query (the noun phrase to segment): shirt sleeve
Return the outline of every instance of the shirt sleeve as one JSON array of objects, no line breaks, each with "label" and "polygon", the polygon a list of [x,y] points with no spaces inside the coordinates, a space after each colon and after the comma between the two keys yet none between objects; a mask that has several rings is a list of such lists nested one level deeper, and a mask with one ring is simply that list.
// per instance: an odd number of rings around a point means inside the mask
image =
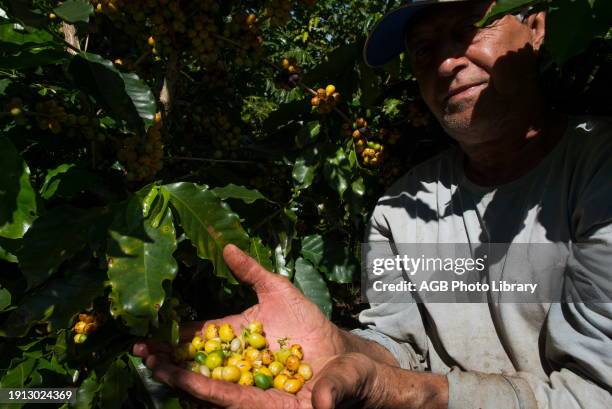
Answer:
[{"label": "shirt sleeve", "polygon": [[[426,362],[427,341],[420,313],[417,305],[406,292],[400,294],[394,293],[371,294],[371,289],[361,288],[371,301],[368,309],[360,313],[359,320],[366,328],[356,329],[351,332],[364,338],[377,342],[388,350],[395,358],[401,368],[413,370],[428,370]],[[371,265],[371,261],[375,258],[391,258],[395,257],[388,223],[384,216],[384,207],[379,204],[375,208],[368,224],[364,238],[366,243],[362,255],[362,266]],[[402,279],[400,271],[386,273],[385,279],[386,283]]]},{"label": "shirt sleeve", "polygon": [[550,306],[542,336],[543,361],[549,367],[547,380],[529,373],[519,372],[511,376],[464,372],[455,367],[447,376],[449,383],[449,409],[607,409],[612,408],[612,167],[612,137],[608,129],[605,136],[588,142],[592,145],[585,157],[573,171],[575,196],[569,198],[571,209],[572,241],[569,245],[570,255],[567,263],[563,295],[564,303],[555,303]]}]

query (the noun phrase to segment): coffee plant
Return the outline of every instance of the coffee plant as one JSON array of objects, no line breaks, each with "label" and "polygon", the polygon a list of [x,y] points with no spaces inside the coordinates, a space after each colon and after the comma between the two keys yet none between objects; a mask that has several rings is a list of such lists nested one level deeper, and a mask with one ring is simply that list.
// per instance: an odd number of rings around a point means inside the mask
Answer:
[{"label": "coffee plant", "polygon": [[[153,407],[189,407],[189,398],[156,387],[130,351],[135,339],[150,337],[177,344],[179,323],[235,314],[256,301],[251,289],[239,285],[222,259],[222,248],[230,242],[240,247],[269,269],[287,277],[339,325],[354,328],[359,310],[359,259],[364,227],[377,198],[407,170],[453,143],[440,129],[421,100],[406,57],[374,70],[362,62],[361,51],[366,35],[380,17],[400,3],[392,0],[357,0],[349,2],[326,0],[64,0],[1,0],[0,27],[0,387],[78,387],[76,408]],[[541,61],[541,83],[552,105],[567,114],[611,114],[611,3],[607,0],[500,0],[485,21],[528,7],[549,9],[547,50]]]}]

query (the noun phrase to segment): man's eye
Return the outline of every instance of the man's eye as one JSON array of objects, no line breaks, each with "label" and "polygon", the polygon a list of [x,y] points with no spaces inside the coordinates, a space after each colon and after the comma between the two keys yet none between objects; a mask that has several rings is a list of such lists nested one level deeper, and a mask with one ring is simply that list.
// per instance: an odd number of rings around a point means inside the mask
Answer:
[{"label": "man's eye", "polygon": [[415,57],[421,58],[426,57],[430,54],[431,50],[431,46],[427,45],[420,45],[422,46],[418,46],[414,49],[414,53]]}]

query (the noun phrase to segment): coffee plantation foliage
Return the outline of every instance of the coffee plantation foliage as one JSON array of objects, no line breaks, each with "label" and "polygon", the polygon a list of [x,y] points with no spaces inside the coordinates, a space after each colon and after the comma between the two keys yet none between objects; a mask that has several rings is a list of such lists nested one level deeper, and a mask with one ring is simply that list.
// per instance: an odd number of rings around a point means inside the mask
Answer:
[{"label": "coffee plantation foliage", "polygon": [[[140,365],[129,353],[134,340],[146,336],[177,343],[179,322],[224,316],[257,302],[251,290],[237,284],[221,255],[226,243],[237,244],[270,270],[286,276],[340,326],[354,326],[359,309],[359,250],[368,213],[388,186],[411,167],[451,144],[422,103],[406,57],[375,70],[363,64],[360,54],[366,34],[383,14],[397,5],[394,1],[269,0],[235,1],[207,0],[82,0],[50,1],[3,0],[0,40],[0,387],[79,387],[77,408],[153,406]],[[555,109],[574,114],[611,114],[610,5],[609,0],[499,0],[489,19],[522,9],[525,5],[549,9],[549,34],[541,64],[541,82]],[[177,408],[180,402],[170,394],[165,404]]]}]

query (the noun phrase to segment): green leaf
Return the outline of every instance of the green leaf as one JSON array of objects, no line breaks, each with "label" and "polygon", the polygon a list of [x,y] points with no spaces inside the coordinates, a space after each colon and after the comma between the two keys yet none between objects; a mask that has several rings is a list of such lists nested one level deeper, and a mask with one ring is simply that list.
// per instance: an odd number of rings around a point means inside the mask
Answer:
[{"label": "green leaf", "polygon": [[30,171],[12,143],[8,138],[0,136],[0,236],[13,239],[21,238],[28,229],[35,218],[37,209],[36,202],[36,196],[30,182]]},{"label": "green leaf", "polygon": [[152,371],[143,364],[141,358],[136,357],[129,355],[129,362],[133,370],[140,380],[142,387],[138,392],[140,397],[144,399],[146,408],[165,409],[183,409],[177,396],[177,392],[166,384],[160,382],[154,379],[152,375]]},{"label": "green leaf", "polygon": [[99,388],[99,408],[121,408],[128,395],[128,390],[131,386],[133,382],[132,374],[124,361],[120,358],[117,358],[111,365],[101,380]]},{"label": "green leaf", "polygon": [[293,272],[290,264],[291,260],[288,261],[285,256],[283,249],[283,246],[279,243],[274,250],[274,257],[275,271],[276,273],[288,278],[291,279],[293,275]]},{"label": "green leaf", "polygon": [[222,256],[224,246],[231,243],[246,251],[250,246],[249,237],[241,225],[239,216],[235,213],[210,190],[191,183],[177,183],[160,187],[170,194],[170,202],[180,217],[180,223],[186,235],[196,248],[199,258],[211,260],[215,268],[216,275],[227,279],[232,283],[237,283],[226,264]]},{"label": "green leaf", "polygon": [[309,166],[306,161],[307,160],[303,157],[296,159],[293,169],[292,174],[293,179],[297,182],[297,187],[301,189],[305,189],[309,187],[313,182],[317,166]]},{"label": "green leaf", "polygon": [[14,23],[10,22],[0,24],[0,43],[9,43],[22,46],[35,44],[39,45],[53,43],[53,36],[47,31],[34,29],[31,28],[17,29]]},{"label": "green leaf", "polygon": [[2,96],[6,95],[6,91],[9,86],[10,86],[12,82],[10,79],[6,78],[0,80],[0,95]]},{"label": "green leaf", "polygon": [[27,280],[29,288],[38,286],[55,273],[63,262],[70,259],[82,249],[83,249],[96,230],[103,228],[108,221],[106,217],[108,210],[104,208],[92,208],[88,210],[83,210],[70,206],[59,206],[45,213],[35,220],[23,239],[21,248],[17,252],[20,267]]},{"label": "green leaf", "polygon": [[272,252],[268,247],[264,245],[259,237],[250,237],[250,245],[248,253],[252,257],[260,264],[269,271],[274,271],[274,265],[271,260]]},{"label": "green leaf", "polygon": [[291,122],[297,121],[309,115],[311,107],[307,100],[297,100],[283,104],[282,104],[266,118],[263,124],[263,127],[267,133],[272,134],[274,133],[284,126]]},{"label": "green leaf", "polygon": [[299,290],[313,302],[318,305],[324,314],[329,318],[331,317],[332,307],[330,293],[324,280],[316,270],[314,266],[301,257],[296,260],[295,269],[294,283]]},{"label": "green leaf", "polygon": [[134,129],[142,129],[142,122],[147,127],[152,124],[156,110],[155,98],[146,83],[133,73],[122,73],[115,68],[111,61],[105,59],[98,55],[89,53],[80,53],[74,57],[68,68],[77,87],[95,98],[114,118],[124,120]]},{"label": "green leaf", "polygon": [[10,16],[15,18],[26,25],[34,27],[45,27],[48,23],[48,17],[30,9],[31,4],[29,1],[19,0],[5,0],[3,8]]},{"label": "green leaf", "polygon": [[389,119],[393,119],[397,118],[400,114],[400,109],[399,109],[402,104],[402,100],[391,98],[387,98],[383,103],[382,111]]},{"label": "green leaf", "polygon": [[17,239],[13,240],[0,237],[0,260],[4,260],[14,264],[18,262],[16,255],[15,255],[19,247],[21,240]]},{"label": "green leaf", "polygon": [[70,407],[73,409],[90,409],[94,408],[94,400],[98,391],[100,387],[95,371],[91,371],[86,379],[82,382],[77,391],[76,396],[76,400]]},{"label": "green leaf", "polygon": [[313,183],[317,170],[320,165],[319,161],[320,153],[319,147],[315,145],[302,154],[304,155],[297,158],[294,164],[292,175],[298,189],[307,189]]},{"label": "green leaf", "polygon": [[63,164],[55,168],[48,171],[43,185],[39,192],[44,199],[48,200],[55,196],[67,199],[71,199],[76,195],[90,189],[103,182],[98,176],[84,169],[79,169],[73,164]]},{"label": "green leaf", "polygon": [[303,77],[304,83],[311,84],[317,84],[323,87],[329,82],[346,76],[348,72],[352,71],[356,61],[359,59],[362,48],[361,42],[353,42],[339,47],[330,52],[317,67],[307,72]]},{"label": "green leaf", "polygon": [[359,66],[361,95],[360,102],[363,108],[371,108],[378,98],[383,88],[380,83],[380,79],[373,69],[362,62],[360,62]]},{"label": "green leaf", "polygon": [[62,19],[71,23],[81,22],[88,23],[90,15],[92,15],[94,11],[93,5],[88,0],[65,0],[60,6],[53,9],[54,13]]},{"label": "green leaf", "polygon": [[570,58],[583,52],[589,45],[595,34],[595,23],[593,13],[588,0],[558,0],[551,3],[547,17],[546,46],[550,51],[558,65],[562,65]]},{"label": "green leaf", "polygon": [[6,309],[11,305],[11,293],[6,289],[1,287],[0,292],[0,312],[5,310]]},{"label": "green leaf", "polygon": [[317,138],[320,133],[321,129],[321,125],[319,121],[311,121],[306,123],[296,135],[295,138],[296,145],[298,148],[302,148],[313,143]]},{"label": "green leaf", "polygon": [[52,330],[69,327],[73,316],[87,307],[91,304],[92,299],[103,294],[105,285],[105,276],[102,272],[89,270],[77,271],[65,277],[52,280],[40,288],[31,292],[19,303],[18,308],[11,312],[4,323],[0,333],[9,337],[20,337],[25,335],[33,324],[40,323],[50,323]]},{"label": "green leaf", "polygon": [[319,270],[325,274],[327,280],[330,281],[340,283],[350,283],[352,282],[357,270],[357,262],[350,252],[349,246],[345,243],[328,240],[325,240],[325,246],[322,261],[319,266]]},{"label": "green leaf", "polygon": [[312,263],[315,267],[319,265],[323,257],[324,244],[323,237],[320,235],[316,234],[303,237],[301,243],[301,254],[304,258]]},{"label": "green leaf", "polygon": [[352,190],[355,195],[362,196],[365,194],[365,187],[364,182],[362,177],[359,177],[359,178],[352,182],[351,187]]},{"label": "green leaf", "polygon": [[177,246],[171,210],[166,208],[158,228],[152,227],[150,219],[144,219],[142,199],[137,194],[129,202],[137,204],[131,208],[129,204],[123,217],[118,217],[111,227],[108,260],[108,275],[112,289],[110,296],[111,300],[111,312],[114,317],[122,317],[133,334],[146,335],[150,323],[157,327],[158,313],[166,296],[163,286],[164,281],[174,279],[177,271],[177,263],[172,255]]},{"label": "green leaf", "polygon": [[45,48],[28,49],[9,56],[4,56],[0,57],[0,68],[7,70],[22,69],[46,65],[50,65],[61,64],[68,60],[68,55],[62,50],[56,48],[44,47]]},{"label": "green leaf", "polygon": [[250,204],[258,200],[264,200],[270,202],[272,202],[268,199],[257,190],[255,189],[250,189],[243,186],[239,186],[234,184],[230,184],[222,188],[217,187],[212,189],[212,192],[218,197],[223,200],[230,199],[238,199],[248,204]]},{"label": "green leaf", "polygon": [[493,8],[489,12],[483,19],[476,23],[476,27],[483,27],[489,24],[495,20],[502,17],[507,14],[517,12],[525,7],[533,5],[538,3],[542,3],[546,0],[497,0]]},{"label": "green leaf", "polygon": [[344,193],[348,187],[348,182],[352,175],[349,162],[343,148],[338,148],[334,154],[325,161],[324,168],[324,175],[330,186],[339,193],[341,200],[344,196]]},{"label": "green leaf", "polygon": [[17,365],[13,368],[8,370],[5,374],[0,380],[0,387],[5,388],[16,388],[23,387],[27,386],[29,378],[36,366],[37,360],[33,358],[30,358],[23,361]]}]

